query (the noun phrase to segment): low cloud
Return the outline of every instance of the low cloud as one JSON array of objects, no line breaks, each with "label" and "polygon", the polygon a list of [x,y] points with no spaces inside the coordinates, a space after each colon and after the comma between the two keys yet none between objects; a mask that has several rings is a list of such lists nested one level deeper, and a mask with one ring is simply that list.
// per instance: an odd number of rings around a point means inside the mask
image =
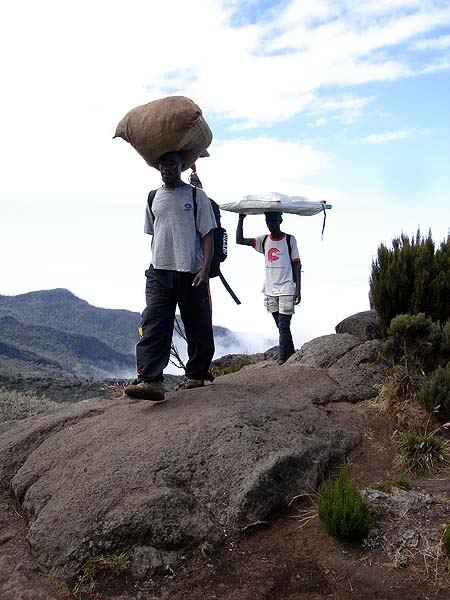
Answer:
[{"label": "low cloud", "polygon": [[[271,347],[278,344],[277,339],[248,332],[232,332],[227,336],[215,336],[215,349],[214,360],[229,354],[241,354],[248,355],[263,352]],[[178,337],[174,340],[177,349],[184,364],[187,362],[187,350],[185,341]],[[184,375],[183,370],[170,363],[165,370],[165,373],[177,375]]]}]

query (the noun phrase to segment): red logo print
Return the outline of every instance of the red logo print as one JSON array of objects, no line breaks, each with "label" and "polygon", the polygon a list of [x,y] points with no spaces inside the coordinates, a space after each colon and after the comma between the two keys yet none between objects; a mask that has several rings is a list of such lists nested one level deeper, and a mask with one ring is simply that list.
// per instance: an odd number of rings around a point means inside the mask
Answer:
[{"label": "red logo print", "polygon": [[270,248],[268,251],[268,258],[269,262],[273,262],[279,260],[279,255],[281,251],[279,249],[275,248]]}]

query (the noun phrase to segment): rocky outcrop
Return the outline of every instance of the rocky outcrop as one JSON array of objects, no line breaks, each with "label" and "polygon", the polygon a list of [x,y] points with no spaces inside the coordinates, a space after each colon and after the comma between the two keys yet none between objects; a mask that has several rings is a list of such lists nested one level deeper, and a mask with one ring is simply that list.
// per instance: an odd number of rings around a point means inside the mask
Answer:
[{"label": "rocky outcrop", "polygon": [[[214,384],[192,390],[169,391],[167,404],[97,398],[64,406],[51,413],[0,426],[0,485],[10,490],[29,521],[28,540],[37,559],[72,576],[88,556],[123,551],[129,552],[132,575],[140,580],[175,564],[187,546],[219,543],[252,524],[268,519],[276,508],[287,504],[294,496],[309,492],[333,464],[340,461],[361,440],[357,406],[334,404],[343,400],[356,401],[373,396],[386,374],[377,359],[382,340],[367,339],[369,328],[360,324],[342,326],[350,331],[320,337],[307,343],[281,367],[273,363],[277,348],[252,358],[250,363],[238,372],[217,378]],[[249,360],[244,356],[223,358],[222,368]]]},{"label": "rocky outcrop", "polygon": [[378,338],[379,320],[376,311],[371,310],[356,314],[346,319],[336,326],[338,333],[318,337],[304,344],[284,365],[297,364],[306,366],[325,369],[330,377],[339,384],[337,389],[332,398],[328,398],[327,401],[346,401],[355,402],[373,397],[377,395],[379,387],[386,379],[386,367],[380,359],[383,342]]},{"label": "rocky outcrop", "polygon": [[318,368],[328,368],[348,352],[362,343],[357,337],[347,333],[342,334],[332,334],[319,337],[312,340],[304,344],[301,349],[294,354],[287,363],[298,363],[304,366],[308,366]]},{"label": "rocky outcrop", "polygon": [[273,510],[314,487],[330,466],[339,461],[359,442],[360,432],[354,419],[344,420],[321,404],[334,395],[339,385],[322,370],[296,365],[280,368],[267,361],[245,368],[237,373],[218,378],[213,385],[194,390],[181,390],[170,395],[166,404],[159,405],[143,402],[94,400],[64,407],[57,412],[22,421],[0,435],[0,462],[3,486],[10,485],[17,501],[30,520],[28,539],[38,560],[72,574],[88,556],[141,547],[139,556],[133,558],[136,574],[155,568],[161,555],[205,542],[214,544],[240,528],[268,517]]},{"label": "rocky outcrop", "polygon": [[334,397],[334,401],[345,401],[356,402],[375,397],[378,393],[380,385],[386,380],[387,374],[386,366],[379,360],[379,355],[383,345],[381,340],[369,340],[359,345],[354,347],[342,356],[328,368],[327,372],[333,379],[339,383],[339,387]]},{"label": "rocky outcrop", "polygon": [[381,339],[381,326],[378,314],[375,310],[370,310],[368,311],[363,311],[348,317],[339,323],[335,328],[336,333],[342,334],[347,333],[352,335],[363,341],[375,339]]},{"label": "rocky outcrop", "polygon": [[364,542],[365,546],[369,551],[381,546],[386,549],[393,568],[398,569],[408,565],[413,552],[419,552],[432,564],[437,565],[442,555],[442,524],[450,522],[450,504],[446,498],[437,498],[419,491],[401,489],[394,486],[389,492],[371,488],[366,489],[361,492],[375,513],[383,514],[383,518],[378,521],[375,527],[371,529],[368,536]]}]

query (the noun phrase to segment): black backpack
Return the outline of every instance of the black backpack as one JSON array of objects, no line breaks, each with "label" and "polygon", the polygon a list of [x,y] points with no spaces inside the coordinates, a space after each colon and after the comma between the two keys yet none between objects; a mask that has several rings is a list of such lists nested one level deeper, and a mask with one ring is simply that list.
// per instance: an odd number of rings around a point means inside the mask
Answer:
[{"label": "black backpack", "polygon": [[[221,225],[221,220],[220,209],[217,203],[213,199],[209,198],[210,203],[213,210],[217,226],[213,231],[214,237],[214,243],[213,254],[210,267],[209,277],[212,278],[216,277],[220,275],[220,263],[224,262],[227,257],[227,253],[228,235],[225,229]],[[197,210],[196,193],[196,188],[193,187],[194,218],[196,219]]]},{"label": "black backpack", "polygon": [[[227,251],[228,235],[226,231],[221,225],[221,220],[220,209],[217,203],[210,198],[208,198],[211,204],[214,214],[217,226],[213,231],[214,235],[213,248],[213,254],[210,267],[209,278],[213,278],[219,276],[223,284],[234,300],[237,304],[241,303],[225,279],[220,270],[220,264],[227,258]],[[197,203],[196,196],[197,188],[191,185],[192,190],[194,217],[195,222],[197,215]],[[154,221],[154,215],[152,211],[152,204],[157,190],[151,190],[148,196],[148,207]]]}]

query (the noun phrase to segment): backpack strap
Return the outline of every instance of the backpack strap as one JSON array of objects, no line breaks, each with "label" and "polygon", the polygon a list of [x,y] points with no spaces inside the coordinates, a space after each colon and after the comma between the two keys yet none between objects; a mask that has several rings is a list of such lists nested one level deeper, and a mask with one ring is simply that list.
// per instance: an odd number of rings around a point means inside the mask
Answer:
[{"label": "backpack strap", "polygon": [[156,194],[157,190],[151,190],[148,195],[148,207],[153,220],[153,224],[155,222],[155,218],[154,214],[152,210],[152,204]]},{"label": "backpack strap", "polygon": [[192,186],[192,195],[193,203],[194,219],[196,225],[197,213],[197,203],[196,194],[197,188],[194,186]]},{"label": "backpack strap", "polygon": [[[224,286],[238,306],[241,302],[233,291],[230,286],[221,272],[219,267],[218,275],[221,281]],[[197,211],[196,188],[194,185],[192,192],[193,197],[193,201],[194,219],[196,223]]]},{"label": "backpack strap", "polygon": [[291,240],[291,236],[290,234],[286,234],[286,238],[287,242],[289,256],[291,263],[292,261],[292,255]]},{"label": "backpack strap", "polygon": [[290,234],[286,234],[286,237],[289,255],[291,267],[292,269],[292,276],[295,283],[294,270],[292,260],[292,253],[291,240],[291,236]]},{"label": "backpack strap", "polygon": [[237,305],[241,305],[241,302],[232,289],[219,269],[219,273],[218,274],[221,281],[225,288],[231,296]]}]

